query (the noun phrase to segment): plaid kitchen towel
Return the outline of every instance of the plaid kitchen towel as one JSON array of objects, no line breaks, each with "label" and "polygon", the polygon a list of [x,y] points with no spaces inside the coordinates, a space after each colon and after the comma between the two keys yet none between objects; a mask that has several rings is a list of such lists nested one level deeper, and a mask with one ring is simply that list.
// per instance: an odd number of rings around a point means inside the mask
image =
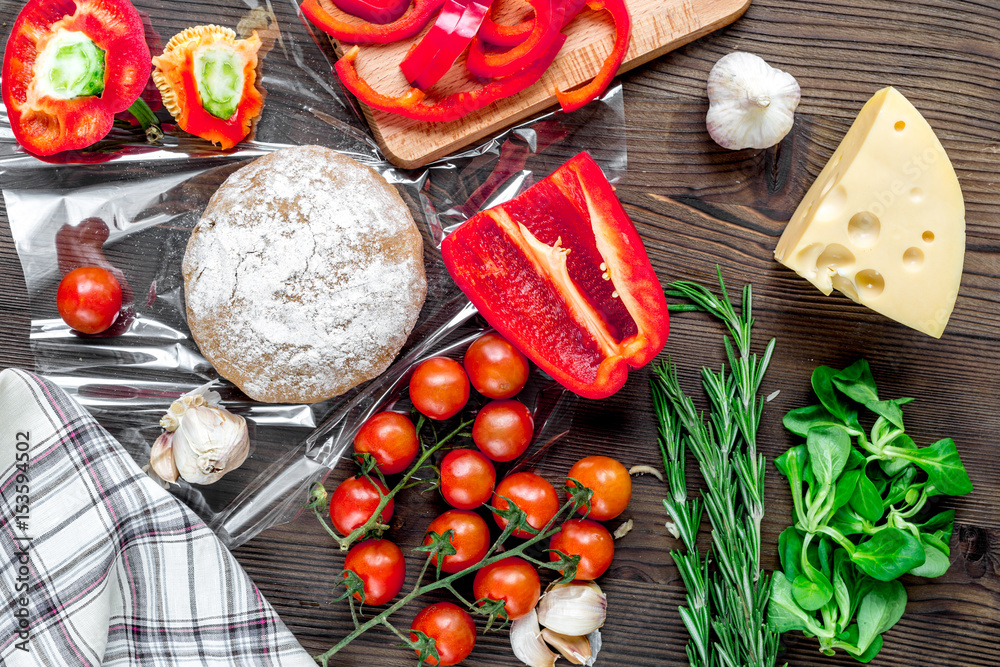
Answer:
[{"label": "plaid kitchen towel", "polygon": [[0,563],[0,664],[9,667],[28,665],[101,665],[151,667],[174,665],[306,666],[315,664],[287,629],[234,558],[197,516],[143,473],[121,446],[83,409],[53,384],[24,371],[4,370],[0,376],[0,551],[5,556]]}]

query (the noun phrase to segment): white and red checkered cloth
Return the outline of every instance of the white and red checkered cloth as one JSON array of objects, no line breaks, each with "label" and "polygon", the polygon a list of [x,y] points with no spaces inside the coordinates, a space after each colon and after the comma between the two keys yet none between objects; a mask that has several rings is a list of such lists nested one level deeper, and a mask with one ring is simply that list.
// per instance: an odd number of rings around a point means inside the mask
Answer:
[{"label": "white and red checkered cloth", "polygon": [[9,667],[28,665],[89,665],[151,667],[182,665],[219,665],[304,667],[316,664],[294,638],[234,558],[192,511],[156,484],[93,418],[55,385],[27,372],[7,369],[0,374],[0,555],[0,664]]}]

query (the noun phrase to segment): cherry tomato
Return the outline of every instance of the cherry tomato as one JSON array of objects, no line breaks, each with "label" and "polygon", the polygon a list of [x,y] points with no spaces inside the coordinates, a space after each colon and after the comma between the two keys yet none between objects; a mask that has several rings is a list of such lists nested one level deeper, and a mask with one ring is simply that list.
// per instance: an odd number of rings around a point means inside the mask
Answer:
[{"label": "cherry tomato", "polygon": [[60,282],[57,292],[57,309],[62,319],[72,328],[83,333],[92,334],[103,332],[112,326],[118,317],[122,304],[122,293],[119,281],[109,272],[101,267],[80,267],[68,273]]},{"label": "cherry tomato", "polygon": [[370,418],[360,429],[354,439],[354,450],[358,453],[371,453],[383,474],[395,474],[406,470],[416,457],[419,449],[419,444],[414,423],[405,415],[393,412],[381,412]]},{"label": "cherry tomato", "polygon": [[[357,478],[352,477],[345,480],[340,484],[331,496],[330,503],[330,514],[333,525],[341,534],[346,536],[355,529],[364,524],[374,513],[380,501],[380,497],[376,485],[385,495],[389,492],[379,481],[369,482],[365,477]],[[390,499],[381,514],[381,523],[388,523],[394,513],[394,501]]]},{"label": "cherry tomato", "polygon": [[509,620],[515,620],[527,614],[534,608],[540,597],[540,582],[538,574],[534,567],[522,558],[514,556],[503,559],[479,570],[474,579],[473,590],[477,600],[488,598],[494,600],[503,600],[505,604],[505,612]]},{"label": "cherry tomato", "polygon": [[[568,555],[581,555],[576,574],[575,580],[594,580],[607,570],[612,561],[614,553],[613,537],[605,527],[594,521],[587,519],[572,519],[563,523],[561,531],[553,536],[550,541],[550,549],[559,551]],[[559,557],[554,552],[550,552],[550,561],[556,561]]]},{"label": "cherry tomato", "polygon": [[469,379],[462,367],[458,362],[446,357],[434,357],[423,362],[417,366],[410,381],[409,392],[412,403],[420,412],[431,419],[440,420],[448,419],[458,413],[467,404],[470,393]]},{"label": "cherry tomato", "polygon": [[533,420],[530,410],[523,404],[516,400],[491,400],[478,413],[472,428],[473,441],[481,451],[494,461],[503,462],[512,460],[524,453],[531,441],[533,434]]},{"label": "cherry tomato", "polygon": [[[489,527],[477,513],[465,510],[449,510],[437,517],[430,525],[427,532],[434,532],[440,535],[450,529],[455,531],[450,541],[456,550],[456,554],[444,556],[441,570],[448,573],[458,572],[480,561],[486,554],[490,545]],[[424,539],[424,546],[431,541],[429,535]],[[437,555],[432,561],[435,568],[437,564]]]},{"label": "cherry tomato", "polygon": [[[610,520],[620,515],[626,508],[630,501],[632,490],[631,478],[626,468],[617,460],[604,456],[591,456],[581,459],[571,467],[568,476],[594,491],[591,502],[589,517],[601,521]],[[582,514],[586,512],[586,508],[582,507],[577,511]],[[567,485],[575,486],[571,480]]]},{"label": "cherry tomato", "polygon": [[[364,583],[364,604],[381,605],[393,599],[401,591],[405,578],[405,560],[402,552],[396,544],[388,540],[380,539],[371,539],[359,543],[352,547],[346,556],[344,569],[352,571],[360,577]],[[355,592],[354,597],[361,601],[361,596]]]},{"label": "cherry tomato", "polygon": [[440,466],[440,476],[441,490],[446,502],[458,509],[469,510],[480,506],[489,500],[493,492],[496,479],[496,473],[493,464],[480,452],[470,449],[460,449],[449,452],[443,459]]},{"label": "cherry tomato", "polygon": [[487,398],[502,399],[514,397],[524,386],[530,372],[527,358],[505,338],[494,332],[489,332],[480,337],[469,346],[464,357],[464,367],[474,388]]},{"label": "cherry tomato", "polygon": [[[559,498],[551,484],[538,475],[530,472],[521,472],[506,476],[496,488],[492,503],[497,509],[505,510],[510,506],[501,496],[508,498],[519,508],[527,514],[527,522],[533,528],[540,530],[555,516],[559,509]],[[517,530],[512,533],[515,537],[526,539],[533,536],[525,530]],[[501,529],[506,528],[507,520],[495,514],[494,518]]]},{"label": "cherry tomato", "polygon": [[[411,625],[411,631],[419,631],[434,639],[440,662],[431,657],[426,660],[426,664],[447,666],[456,664],[469,656],[475,646],[476,630],[472,616],[453,602],[440,602],[427,606],[418,612]],[[411,632],[411,641],[417,641],[418,637],[415,632]]]}]

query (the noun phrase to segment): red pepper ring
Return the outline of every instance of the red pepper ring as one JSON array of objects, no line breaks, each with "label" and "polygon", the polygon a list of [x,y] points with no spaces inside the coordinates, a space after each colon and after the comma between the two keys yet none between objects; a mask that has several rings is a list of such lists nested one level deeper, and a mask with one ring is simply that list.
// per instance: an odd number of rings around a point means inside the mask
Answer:
[{"label": "red pepper ring", "polygon": [[372,23],[385,24],[395,21],[401,17],[409,6],[411,0],[332,0],[333,4],[346,13]]},{"label": "red pepper ring", "polygon": [[[516,46],[529,36],[534,26],[534,18],[528,18],[515,25],[507,25],[496,23],[489,15],[484,22],[477,36],[483,41],[494,46]],[[556,7],[557,11],[561,5],[563,11],[562,28],[566,27],[580,12],[586,4],[586,0],[558,0]]]},{"label": "red pepper ring", "polygon": [[517,74],[490,82],[475,90],[453,93],[435,104],[428,105],[422,104],[427,94],[420,89],[412,88],[399,97],[392,97],[377,92],[358,73],[354,63],[361,47],[355,46],[336,62],[335,68],[343,84],[361,101],[372,108],[401,115],[416,120],[438,122],[457,120],[476,110],[484,108],[496,100],[512,96],[538,81],[554,60],[566,37],[561,36],[553,42],[548,51],[537,61]]},{"label": "red pepper ring", "polygon": [[317,27],[332,37],[342,42],[353,44],[368,43],[389,43],[409,38],[420,32],[430,20],[433,15],[443,4],[446,0],[415,0],[411,9],[399,19],[387,24],[363,23],[351,23],[336,18],[320,5],[319,0],[305,0],[300,7],[303,14]]},{"label": "red pepper ring", "polygon": [[[29,0],[16,19],[4,53],[2,76],[3,98],[14,134],[20,144],[32,153],[43,156],[89,146],[106,136],[113,126],[114,115],[129,108],[137,99],[145,86],[151,68],[150,55],[139,14],[127,0]],[[104,52],[104,86],[102,92],[60,100],[38,90],[34,84],[36,64],[45,47],[59,32],[82,33]]]},{"label": "red pepper ring", "polygon": [[594,78],[588,83],[568,93],[556,89],[556,96],[564,112],[568,113],[581,108],[601,94],[608,86],[617,72],[628,49],[631,32],[631,19],[623,0],[587,0],[587,6],[596,11],[603,9],[609,12],[614,20],[615,30],[615,42],[611,52]]},{"label": "red pepper ring", "polygon": [[532,30],[525,40],[505,52],[487,53],[483,40],[477,37],[472,42],[466,64],[470,72],[476,76],[486,78],[494,78],[515,73],[535,60],[549,46],[561,27],[564,8],[558,5],[560,0],[527,0],[536,13]]}]

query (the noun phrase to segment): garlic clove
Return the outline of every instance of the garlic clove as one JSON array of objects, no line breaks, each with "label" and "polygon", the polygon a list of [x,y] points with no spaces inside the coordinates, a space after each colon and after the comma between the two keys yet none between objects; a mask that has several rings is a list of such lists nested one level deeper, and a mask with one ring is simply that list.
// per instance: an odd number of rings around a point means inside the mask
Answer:
[{"label": "garlic clove", "polygon": [[543,640],[540,630],[536,610],[533,610],[524,616],[513,621],[510,630],[510,639],[513,652],[517,658],[530,667],[553,667],[558,656],[551,651]]},{"label": "garlic clove", "polygon": [[160,435],[154,443],[150,454],[149,467],[161,480],[172,483],[176,483],[179,475],[178,469],[174,460],[172,448],[172,433],[167,432]]},{"label": "garlic clove", "polygon": [[173,402],[167,412],[160,420],[160,426],[170,433],[178,428],[180,418],[188,408],[201,406],[220,407],[221,403],[221,397],[218,392],[209,389],[219,381],[213,380],[181,396]]},{"label": "garlic clove", "polygon": [[249,454],[249,438],[245,419],[224,409],[200,405],[187,408],[179,418],[177,428],[173,435],[172,444],[174,459],[180,476],[189,483],[208,484],[215,482],[228,472],[240,466]]},{"label": "garlic clove", "polygon": [[575,582],[568,584],[559,584],[550,587],[540,600],[537,609],[538,621],[542,626],[561,634],[571,636],[586,635],[603,626],[606,618],[607,599],[598,585],[592,582],[580,583]]},{"label": "garlic clove", "polygon": [[724,148],[738,150],[748,148],[762,149],[777,145],[793,127],[794,114],[801,97],[801,91],[796,79],[786,72],[772,67],[757,55],[741,52],[735,52],[723,57],[715,64],[708,77],[708,94],[710,105],[705,124],[713,140]]},{"label": "garlic clove", "polygon": [[566,660],[575,665],[584,665],[591,657],[591,649],[589,639],[585,636],[581,636],[573,637],[561,634],[545,628],[541,633],[544,640],[561,654]]}]

